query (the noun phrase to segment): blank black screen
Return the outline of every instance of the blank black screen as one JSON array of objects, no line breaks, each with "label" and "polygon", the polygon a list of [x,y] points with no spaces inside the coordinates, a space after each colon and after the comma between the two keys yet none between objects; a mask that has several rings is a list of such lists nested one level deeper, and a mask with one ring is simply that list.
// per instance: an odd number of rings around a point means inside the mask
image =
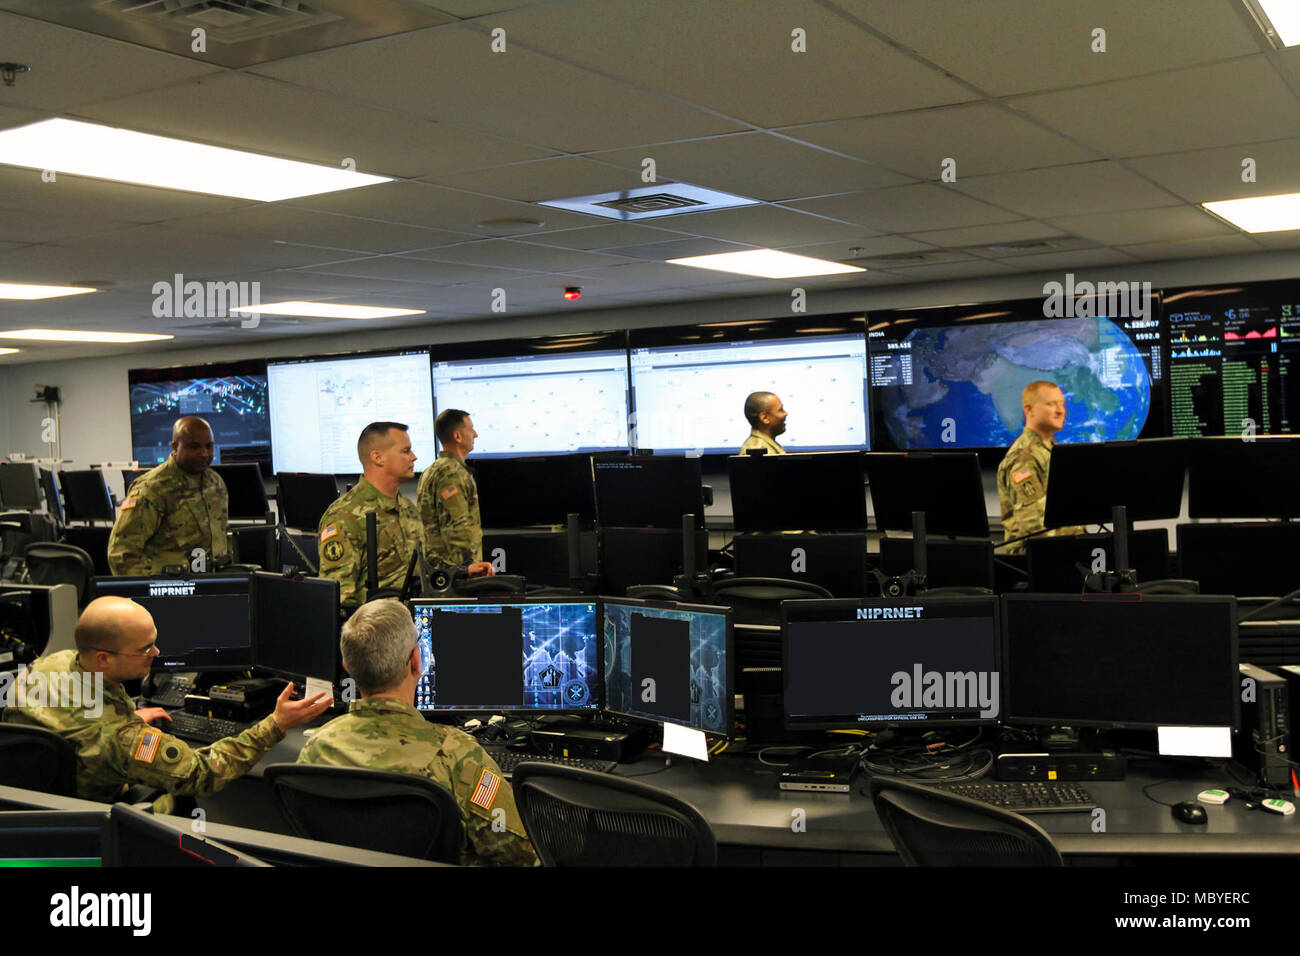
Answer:
[{"label": "blank black screen", "polygon": [[[633,613],[630,618],[630,632],[631,690],[634,704],[640,712],[676,722],[688,722],[690,718],[690,622],[656,617]],[[653,694],[646,684],[647,679],[653,681]]]},{"label": "blank black screen", "polygon": [[499,613],[461,613],[435,610],[430,616],[430,641],[436,665],[437,694],[439,707],[476,706],[522,707],[524,702],[524,679],[521,665],[523,642],[521,609],[517,607],[502,607]]}]

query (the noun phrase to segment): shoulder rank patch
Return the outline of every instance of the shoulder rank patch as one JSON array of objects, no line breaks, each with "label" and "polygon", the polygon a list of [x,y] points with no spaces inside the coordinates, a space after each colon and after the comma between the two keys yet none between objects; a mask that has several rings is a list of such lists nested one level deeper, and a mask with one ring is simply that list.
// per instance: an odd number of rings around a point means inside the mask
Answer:
[{"label": "shoulder rank patch", "polygon": [[1012,479],[1014,483],[1019,484],[1031,476],[1032,472],[1031,468],[1025,468],[1012,474]]},{"label": "shoulder rank patch", "polygon": [[338,561],[342,559],[344,555],[344,549],[342,543],[337,540],[331,540],[325,544],[320,553],[329,561]]},{"label": "shoulder rank patch", "polygon": [[135,507],[138,503],[138,499],[134,497],[128,497],[120,506],[120,510],[129,510]]},{"label": "shoulder rank patch", "polygon": [[136,761],[147,763],[153,763],[163,736],[158,730],[146,729],[142,735],[134,755]]},{"label": "shoulder rank patch", "polygon": [[440,491],[441,498],[445,501],[451,497],[458,493],[459,489],[455,486],[450,486]]},{"label": "shoulder rank patch", "polygon": [[320,534],[320,541],[324,542],[335,536],[338,532],[338,528],[336,524],[331,524],[322,530]]},{"label": "shoulder rank patch", "polygon": [[501,778],[488,769],[484,769],[473,794],[470,798],[470,802],[484,809],[491,809],[493,801],[500,787]]}]

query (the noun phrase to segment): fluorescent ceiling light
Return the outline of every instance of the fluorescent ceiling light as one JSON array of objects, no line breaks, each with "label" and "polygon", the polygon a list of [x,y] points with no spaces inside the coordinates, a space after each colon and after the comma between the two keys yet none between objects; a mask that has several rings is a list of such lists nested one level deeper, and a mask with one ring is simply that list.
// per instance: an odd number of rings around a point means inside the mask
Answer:
[{"label": "fluorescent ceiling light", "polygon": [[262,201],[275,201],[389,182],[390,178],[302,162],[67,119],[52,119],[0,132],[0,163],[149,186]]},{"label": "fluorescent ceiling light", "polygon": [[865,268],[767,249],[758,249],[739,252],[690,257],[667,260],[667,263],[766,278],[787,278],[865,272]]},{"label": "fluorescent ceiling light", "polygon": [[1204,208],[1248,233],[1258,233],[1300,229],[1300,192],[1267,196],[1201,203]]},{"label": "fluorescent ceiling light", "polygon": [[94,288],[62,286],[53,286],[12,283],[0,283],[0,299],[33,300],[95,292]]},{"label": "fluorescent ceiling light", "polygon": [[374,319],[388,317],[425,314],[425,310],[416,310],[381,307],[300,301],[288,301],[284,302],[237,307],[228,309],[229,313],[250,313],[295,316],[319,318]]},{"label": "fluorescent ceiling light", "polygon": [[100,332],[33,328],[0,332],[0,338],[39,341],[101,343],[125,344],[172,339],[173,335],[118,332]]},{"label": "fluorescent ceiling light", "polygon": [[1246,5],[1273,45],[1287,47],[1300,44],[1300,4],[1293,0],[1247,0]]},{"label": "fluorescent ceiling light", "polygon": [[0,355],[4,355],[17,353],[21,350],[13,348],[0,348]]}]

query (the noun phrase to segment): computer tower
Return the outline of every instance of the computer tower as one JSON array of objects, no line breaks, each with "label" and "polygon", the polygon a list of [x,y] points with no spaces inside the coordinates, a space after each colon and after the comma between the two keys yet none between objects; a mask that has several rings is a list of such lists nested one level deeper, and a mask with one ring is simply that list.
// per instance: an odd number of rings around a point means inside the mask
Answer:
[{"label": "computer tower", "polygon": [[[1261,785],[1267,787],[1290,787],[1290,714],[1288,700],[1288,679],[1250,663],[1240,662],[1239,669],[1242,679],[1241,729],[1233,737],[1233,756],[1238,762],[1256,773]],[[1247,679],[1253,682],[1253,686],[1247,684]]]}]

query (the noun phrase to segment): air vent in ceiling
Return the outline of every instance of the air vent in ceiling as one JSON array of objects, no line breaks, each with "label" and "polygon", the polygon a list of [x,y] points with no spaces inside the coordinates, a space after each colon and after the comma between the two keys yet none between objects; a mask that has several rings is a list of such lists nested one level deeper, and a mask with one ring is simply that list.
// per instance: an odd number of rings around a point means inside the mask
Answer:
[{"label": "air vent in ceiling", "polygon": [[100,0],[97,6],[114,15],[130,20],[136,20],[188,35],[197,27],[206,30],[208,43],[235,44],[257,39],[266,39],[281,34],[324,24],[342,18],[296,0]]},{"label": "air vent in ceiling", "polygon": [[952,250],[920,251],[899,253],[854,259],[838,260],[847,264],[874,266],[880,268],[937,264],[968,260],[972,257],[966,253]]},{"label": "air vent in ceiling", "polygon": [[669,185],[649,186],[600,194],[540,202],[541,205],[623,221],[633,221],[757,204],[756,200],[682,183],[676,183]]},{"label": "air vent in ceiling", "polygon": [[981,248],[985,251],[1000,255],[1011,255],[1036,252],[1043,252],[1061,248],[1061,243],[1048,240],[1028,241],[988,245]]}]

